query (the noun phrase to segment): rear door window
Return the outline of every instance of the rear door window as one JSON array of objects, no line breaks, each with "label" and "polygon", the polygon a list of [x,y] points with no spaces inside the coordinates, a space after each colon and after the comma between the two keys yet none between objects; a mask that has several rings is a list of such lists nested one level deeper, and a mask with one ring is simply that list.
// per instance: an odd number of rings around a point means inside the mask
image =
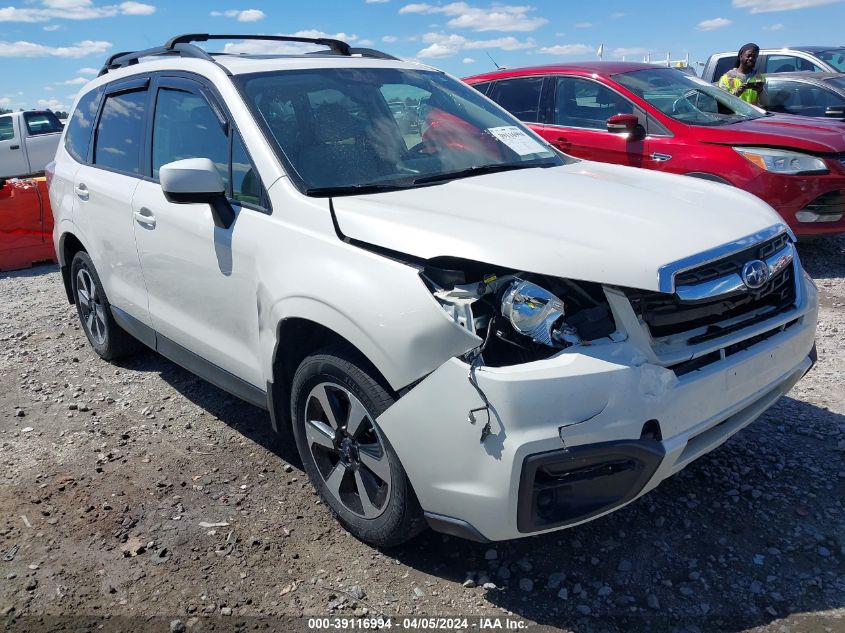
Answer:
[{"label": "rear door window", "polygon": [[102,92],[98,90],[94,90],[81,97],[68,123],[68,128],[65,138],[65,148],[72,157],[79,162],[87,162],[88,152],[100,99]]},{"label": "rear door window", "polygon": [[94,151],[94,163],[98,166],[134,175],[141,175],[141,152],[143,144],[144,123],[146,115],[148,91],[144,89],[107,95],[97,129]]},{"label": "rear door window", "polygon": [[544,78],[541,76],[536,77],[524,77],[502,80],[495,83],[489,91],[489,97],[519,119],[526,122],[541,122],[540,115],[540,100]]},{"label": "rear door window", "polygon": [[713,76],[711,79],[712,83],[717,83],[725,73],[734,68],[735,68],[736,58],[733,56],[726,56],[718,60],[715,67]]},{"label": "rear door window", "polygon": [[26,112],[23,116],[27,129],[28,134],[31,136],[60,132],[63,128],[61,123],[54,113],[50,112]]}]

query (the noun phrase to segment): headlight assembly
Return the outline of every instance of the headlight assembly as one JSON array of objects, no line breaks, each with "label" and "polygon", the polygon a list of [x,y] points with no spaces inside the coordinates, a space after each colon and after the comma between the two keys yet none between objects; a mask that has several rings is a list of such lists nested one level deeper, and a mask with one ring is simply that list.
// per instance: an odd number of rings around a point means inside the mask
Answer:
[{"label": "headlight assembly", "polygon": [[564,315],[565,306],[562,300],[547,290],[531,282],[516,278],[505,292],[502,299],[501,308],[502,315],[509,320],[516,331],[530,338],[536,342],[551,346],[556,346],[556,338],[557,328]]},{"label": "headlight assembly", "polygon": [[806,154],[783,150],[763,148],[753,148],[735,147],[734,150],[759,168],[770,172],[788,175],[811,174],[823,174],[828,172],[825,162],[820,158]]}]

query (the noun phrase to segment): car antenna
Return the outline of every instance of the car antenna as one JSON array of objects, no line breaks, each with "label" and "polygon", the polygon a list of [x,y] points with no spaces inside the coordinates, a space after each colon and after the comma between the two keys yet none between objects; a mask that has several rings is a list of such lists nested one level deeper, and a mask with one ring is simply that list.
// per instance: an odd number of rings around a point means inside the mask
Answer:
[{"label": "car antenna", "polygon": [[502,69],[492,57],[489,53],[490,52],[486,52],[487,56],[489,57],[491,61],[497,69],[497,70],[501,70]]}]

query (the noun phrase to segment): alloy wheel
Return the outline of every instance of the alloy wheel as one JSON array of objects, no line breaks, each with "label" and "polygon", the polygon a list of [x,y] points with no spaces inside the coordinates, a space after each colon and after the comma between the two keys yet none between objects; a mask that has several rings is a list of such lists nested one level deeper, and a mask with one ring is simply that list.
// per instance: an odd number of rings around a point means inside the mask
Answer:
[{"label": "alloy wheel", "polygon": [[369,519],[379,517],[386,508],[390,497],[391,475],[390,463],[382,437],[371,416],[357,397],[345,388],[335,383],[323,382],[314,387],[308,395],[305,410],[305,435],[311,455],[326,486],[333,498],[354,514]]},{"label": "alloy wheel", "polygon": [[84,325],[88,333],[97,345],[103,345],[106,339],[105,309],[101,293],[88,270],[81,268],[77,274],[76,282],[77,300]]}]

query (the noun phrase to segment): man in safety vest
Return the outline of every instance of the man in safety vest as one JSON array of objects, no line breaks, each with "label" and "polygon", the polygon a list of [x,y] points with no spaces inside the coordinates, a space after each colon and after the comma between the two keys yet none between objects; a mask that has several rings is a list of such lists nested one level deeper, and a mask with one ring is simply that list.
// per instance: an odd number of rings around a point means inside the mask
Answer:
[{"label": "man in safety vest", "polygon": [[766,103],[765,84],[765,78],[763,74],[756,71],[755,67],[759,52],[759,48],[754,42],[745,45],[740,49],[735,62],[735,68],[728,71],[719,79],[719,87],[747,102],[754,105],[761,106]]}]

